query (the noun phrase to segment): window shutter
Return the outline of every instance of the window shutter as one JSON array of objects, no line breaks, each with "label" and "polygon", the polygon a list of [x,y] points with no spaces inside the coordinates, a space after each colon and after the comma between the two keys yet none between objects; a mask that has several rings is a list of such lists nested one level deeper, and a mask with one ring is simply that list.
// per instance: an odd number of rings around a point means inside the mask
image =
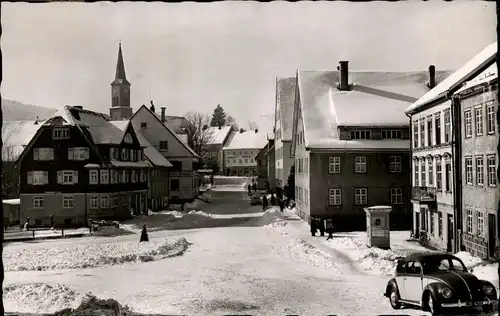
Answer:
[{"label": "window shutter", "polygon": [[68,148],[68,160],[74,160],[74,149],[72,148]]},{"label": "window shutter", "polygon": [[39,160],[39,148],[34,148],[33,151],[33,160]]},{"label": "window shutter", "polygon": [[28,172],[27,175],[27,184],[33,184],[33,172]]},{"label": "window shutter", "polygon": [[63,182],[63,171],[58,171],[57,174],[57,182],[58,184],[62,184]]},{"label": "window shutter", "polygon": [[74,184],[78,183],[78,171],[73,171],[73,183],[76,183]]},{"label": "window shutter", "polygon": [[84,152],[85,159],[89,159],[90,155],[89,151],[90,152],[88,147],[85,147]]},{"label": "window shutter", "polygon": [[49,183],[48,174],[49,174],[48,171],[44,171],[43,178],[43,182],[44,184],[48,184]]},{"label": "window shutter", "polygon": [[54,153],[54,148],[50,148],[49,152],[51,153],[49,155],[51,160],[54,160],[54,156],[55,158]]},{"label": "window shutter", "polygon": [[109,151],[109,158],[110,160],[114,159],[114,148],[110,148]]}]

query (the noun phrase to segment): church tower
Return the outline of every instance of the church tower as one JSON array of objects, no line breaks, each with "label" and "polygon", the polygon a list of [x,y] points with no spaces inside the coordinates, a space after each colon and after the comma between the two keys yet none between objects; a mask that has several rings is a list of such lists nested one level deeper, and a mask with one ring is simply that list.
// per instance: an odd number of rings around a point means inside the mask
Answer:
[{"label": "church tower", "polygon": [[112,120],[120,120],[129,119],[132,115],[132,109],[130,105],[130,87],[131,85],[126,78],[125,69],[121,46],[121,42],[119,45],[118,56],[115,79],[111,84],[112,105],[110,109],[110,115]]}]

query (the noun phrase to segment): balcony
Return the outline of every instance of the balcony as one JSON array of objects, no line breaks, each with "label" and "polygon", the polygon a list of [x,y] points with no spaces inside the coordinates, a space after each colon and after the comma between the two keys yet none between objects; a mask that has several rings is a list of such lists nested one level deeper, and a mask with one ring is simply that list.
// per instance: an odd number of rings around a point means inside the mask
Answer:
[{"label": "balcony", "polygon": [[434,187],[412,187],[412,200],[420,202],[429,203],[436,202],[436,188]]}]

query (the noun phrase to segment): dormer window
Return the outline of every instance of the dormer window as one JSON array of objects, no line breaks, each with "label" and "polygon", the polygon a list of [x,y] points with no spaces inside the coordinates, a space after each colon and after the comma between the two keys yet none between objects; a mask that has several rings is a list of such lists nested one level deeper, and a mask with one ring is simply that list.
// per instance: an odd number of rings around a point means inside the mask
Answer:
[{"label": "dormer window", "polygon": [[141,128],[147,128],[147,122],[141,122]]},{"label": "dormer window", "polygon": [[168,141],[160,141],[159,143],[160,151],[168,151]]},{"label": "dormer window", "polygon": [[135,150],[131,150],[131,161],[137,161],[137,151]]},{"label": "dormer window", "polygon": [[367,130],[356,130],[350,132],[351,136],[351,139],[371,139],[371,131]]},{"label": "dormer window", "polygon": [[400,130],[382,130],[382,139],[402,139],[402,131]]},{"label": "dormer window", "polygon": [[128,159],[128,150],[124,148],[122,149],[121,150],[121,160],[123,161],[127,161]]},{"label": "dormer window", "polygon": [[133,143],[133,139],[131,135],[130,134],[126,134],[124,138],[124,143],[128,144],[132,144]]},{"label": "dormer window", "polygon": [[53,131],[53,139],[56,140],[65,139],[69,139],[70,137],[69,128],[54,128]]}]

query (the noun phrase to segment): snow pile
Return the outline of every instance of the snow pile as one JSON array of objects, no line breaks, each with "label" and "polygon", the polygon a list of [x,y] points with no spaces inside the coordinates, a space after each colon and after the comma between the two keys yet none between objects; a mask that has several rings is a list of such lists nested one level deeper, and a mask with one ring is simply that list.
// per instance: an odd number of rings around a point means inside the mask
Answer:
[{"label": "snow pile", "polygon": [[6,310],[13,312],[24,313],[53,313],[59,310],[67,308],[77,308],[80,303],[84,300],[87,294],[78,293],[63,285],[58,284],[36,283],[30,284],[19,284],[4,286],[3,298]]},{"label": "snow pile", "polygon": [[134,315],[131,310],[128,306],[122,306],[120,303],[113,299],[99,299],[92,295],[88,295],[76,309],[71,308],[65,309],[57,312],[52,316],[85,316],[92,315],[113,316],[117,315],[124,316]]},{"label": "snow pile", "polygon": [[328,254],[315,247],[300,237],[296,237],[291,240],[284,246],[284,252],[289,254],[293,259],[310,263],[314,266],[324,268],[324,267],[338,270],[338,266],[334,263],[334,259]]},{"label": "snow pile", "polygon": [[462,260],[462,261],[468,269],[472,269],[477,266],[483,264],[483,260],[478,257],[473,256],[473,255],[468,252],[464,251],[462,251],[455,254],[454,255],[460,259]]},{"label": "snow pile", "polygon": [[4,253],[4,265],[6,271],[34,271],[91,268],[107,265],[114,265],[132,262],[148,262],[181,255],[187,250],[190,245],[185,238],[180,238],[174,242],[168,241],[161,243],[153,241],[142,243],[135,241],[131,241],[116,243],[82,244],[70,244],[59,247],[50,247],[26,248],[19,251],[13,251],[14,248],[5,248]]},{"label": "snow pile", "polygon": [[193,211],[188,212],[188,215],[198,215],[206,217],[212,218],[214,217],[210,214],[202,211],[191,210]]},{"label": "snow pile", "polygon": [[104,226],[99,228],[99,230],[95,231],[92,232],[92,236],[100,236],[111,237],[125,235],[133,234],[136,233],[132,230],[131,230],[124,228],[117,228],[114,226]]},{"label": "snow pile", "polygon": [[490,281],[496,288],[498,292],[499,288],[498,263],[490,263],[472,255],[468,252],[462,251],[455,254],[454,255],[462,260],[465,265],[470,272],[480,279]]}]

